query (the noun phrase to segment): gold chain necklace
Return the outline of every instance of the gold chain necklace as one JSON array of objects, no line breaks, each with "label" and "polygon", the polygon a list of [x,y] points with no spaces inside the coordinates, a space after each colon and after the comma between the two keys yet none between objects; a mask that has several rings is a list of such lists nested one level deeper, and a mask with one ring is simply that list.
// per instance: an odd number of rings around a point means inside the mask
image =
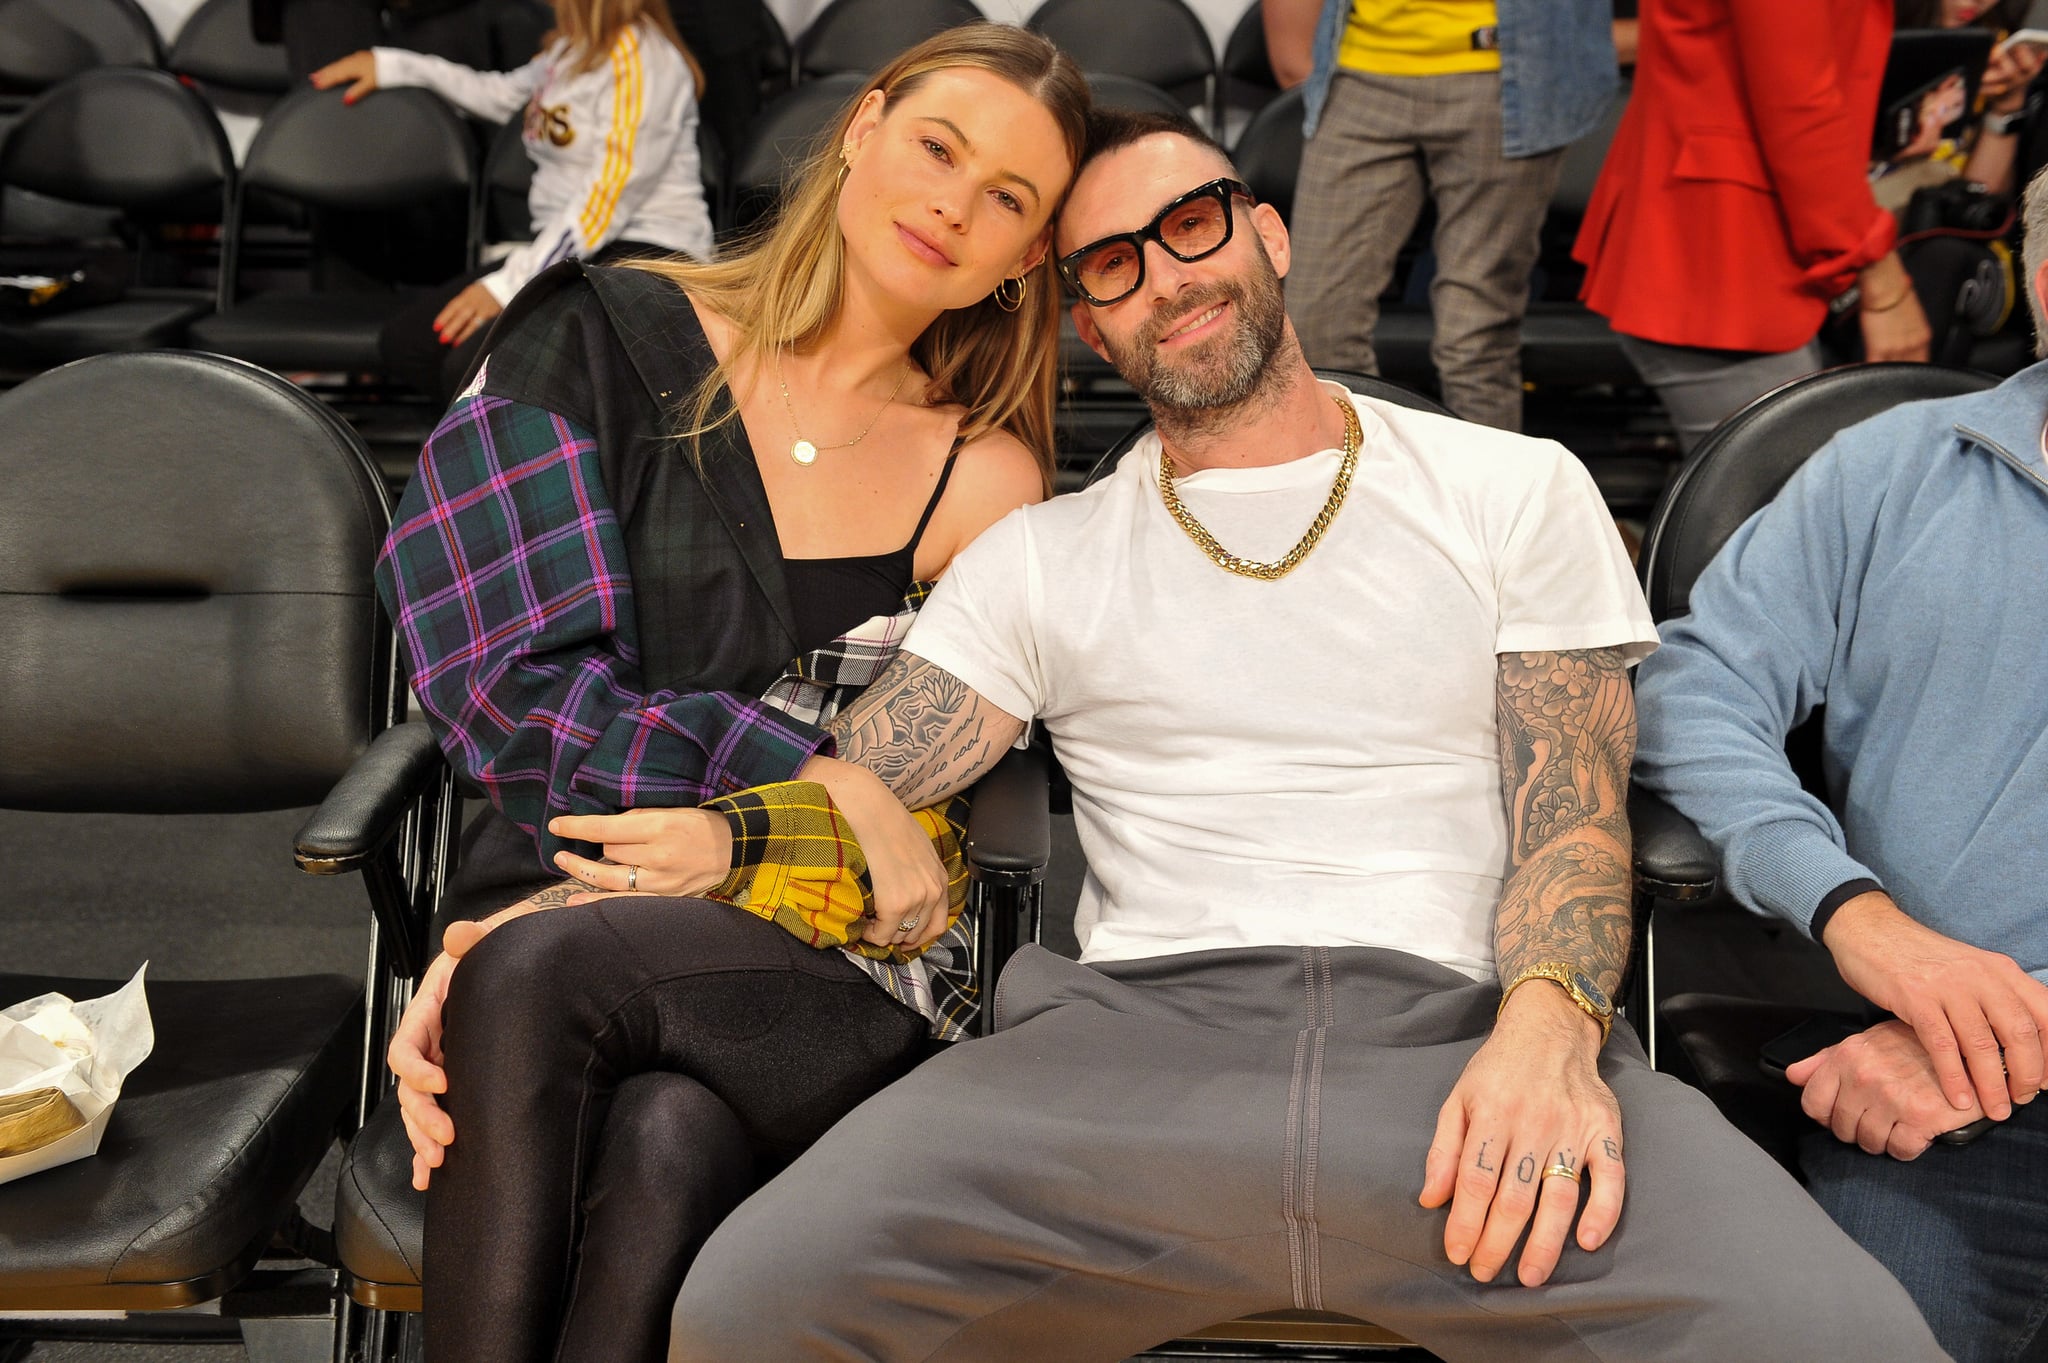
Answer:
[{"label": "gold chain necklace", "polygon": [[1162,500],[1173,518],[1212,562],[1233,574],[1264,581],[1279,580],[1300,564],[1317,546],[1344,501],[1355,469],[1363,433],[1354,408],[1347,399],[1332,397],[1346,418],[1342,460],[1326,502],[1305,534],[1284,557],[1271,563],[1243,558],[1224,549],[1214,536],[1184,507],[1176,490],[1172,459],[1162,446],[1159,475]]},{"label": "gold chain necklace", "polygon": [[797,419],[782,367],[780,352],[779,348],[775,353],[775,366],[783,404],[793,432],[796,437],[789,450],[790,458],[800,466],[810,467],[823,450],[849,448],[859,443],[873,428],[881,416],[895,400],[907,380],[911,367],[910,359],[906,357],[903,369],[895,386],[888,397],[860,433],[850,440],[834,445],[820,446],[804,437]]}]

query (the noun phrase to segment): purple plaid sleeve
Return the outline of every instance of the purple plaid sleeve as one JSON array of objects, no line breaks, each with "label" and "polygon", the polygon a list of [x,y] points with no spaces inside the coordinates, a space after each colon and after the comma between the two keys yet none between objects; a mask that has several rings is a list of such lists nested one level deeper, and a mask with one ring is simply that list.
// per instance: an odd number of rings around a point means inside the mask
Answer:
[{"label": "purple plaid sleeve", "polygon": [[535,835],[543,865],[566,843],[544,832],[547,819],[561,813],[608,813],[638,806],[691,806],[750,786],[791,778],[809,756],[830,749],[823,733],[752,698],[724,692],[646,691],[640,673],[633,591],[623,533],[605,492],[593,435],[557,413],[500,398],[473,396],[456,402],[429,439],[377,564],[377,585],[397,625],[414,689],[454,767],[478,783],[502,812]]}]

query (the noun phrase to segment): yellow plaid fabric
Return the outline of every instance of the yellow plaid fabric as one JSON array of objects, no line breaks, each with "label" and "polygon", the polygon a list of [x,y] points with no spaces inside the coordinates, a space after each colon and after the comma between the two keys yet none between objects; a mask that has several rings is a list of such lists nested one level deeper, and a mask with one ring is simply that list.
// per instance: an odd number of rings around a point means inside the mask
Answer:
[{"label": "yellow plaid fabric", "polygon": [[[805,781],[787,781],[749,788],[703,805],[724,815],[733,833],[733,868],[728,878],[705,897],[736,905],[781,926],[815,948],[844,947],[870,959],[905,961],[920,953],[865,942],[860,936],[863,921],[872,916],[872,887],[866,860],[852,830],[822,785]],[[942,804],[912,812],[931,839],[948,874],[948,925],[957,920],[966,900],[968,878],[963,849],[968,798],[959,795]]]}]

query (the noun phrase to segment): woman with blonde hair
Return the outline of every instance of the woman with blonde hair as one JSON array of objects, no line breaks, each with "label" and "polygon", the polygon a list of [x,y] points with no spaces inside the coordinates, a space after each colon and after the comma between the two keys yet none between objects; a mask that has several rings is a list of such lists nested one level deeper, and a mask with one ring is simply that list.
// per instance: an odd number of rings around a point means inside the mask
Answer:
[{"label": "woman with blonde hair", "polygon": [[[501,321],[475,375],[428,443],[378,568],[420,699],[454,765],[492,804],[471,832],[452,894],[456,922],[390,1047],[417,1186],[429,1188],[424,1276],[430,1361],[659,1358],[671,1299],[691,1256],[725,1212],[859,1101],[970,1023],[973,941],[933,905],[931,846],[900,844],[901,809],[872,774],[832,759],[820,723],[888,661],[926,582],[990,522],[1049,490],[1058,300],[1048,252],[1051,218],[1083,149],[1088,93],[1079,71],[1047,41],[1019,27],[975,23],[939,34],[893,61],[847,107],[769,225],[718,264],[642,261],[629,268],[555,267],[523,292]],[[633,810],[658,840],[669,811],[796,776],[822,784],[865,853],[873,895],[864,935],[887,959],[808,945],[779,926],[557,833],[564,816]],[[576,890],[635,890],[637,895],[563,907]]]},{"label": "woman with blonde hair", "polygon": [[502,123],[523,110],[522,143],[534,169],[527,201],[534,235],[490,262],[408,302],[380,332],[380,354],[389,375],[444,401],[472,359],[486,327],[533,276],[565,257],[607,265],[639,256],[681,253],[707,262],[713,253],[712,225],[703,190],[698,143],[701,70],[678,34],[664,0],[552,0],[556,26],[531,62],[509,72],[482,72],[424,53],[386,46],[355,52],[312,73],[316,88],[347,87],[342,98],[350,104],[381,87],[424,86],[481,121]]}]

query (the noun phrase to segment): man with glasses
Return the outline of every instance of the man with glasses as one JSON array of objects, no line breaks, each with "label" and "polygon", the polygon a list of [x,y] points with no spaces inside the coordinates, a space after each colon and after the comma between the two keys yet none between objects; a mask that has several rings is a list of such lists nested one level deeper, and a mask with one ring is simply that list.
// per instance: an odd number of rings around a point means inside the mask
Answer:
[{"label": "man with glasses", "polygon": [[1280,298],[1288,235],[1204,136],[1179,122],[1100,112],[1055,241],[1080,333],[1146,396],[1158,428],[1092,489],[1011,515],[955,560],[889,670],[832,725],[842,757],[875,770],[909,806],[967,786],[1039,718],[1069,773],[1089,874],[1078,913],[1079,963],[1026,946],[1002,977],[995,1036],[958,1046],[856,1111],[727,1222],[697,1259],[674,1314],[671,1360],[1116,1360],[1239,1314],[1294,1308],[1342,1311],[1402,1332],[1446,1359],[1941,1358],[1905,1294],[1700,1096],[1650,1072],[1626,1026],[1608,1036],[1628,943],[1629,845],[1624,803],[1635,721],[1625,669],[1656,637],[1592,481],[1562,447],[1370,400],[1318,380],[1304,363]]}]

